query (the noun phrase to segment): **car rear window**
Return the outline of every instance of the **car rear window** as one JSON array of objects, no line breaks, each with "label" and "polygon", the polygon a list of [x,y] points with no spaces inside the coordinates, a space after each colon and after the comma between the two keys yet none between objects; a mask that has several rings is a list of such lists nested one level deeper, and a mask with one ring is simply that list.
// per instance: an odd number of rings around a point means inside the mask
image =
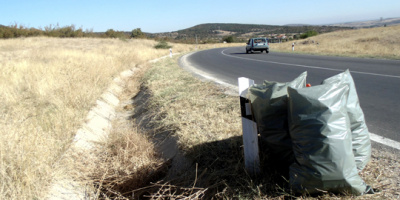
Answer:
[{"label": "car rear window", "polygon": [[257,43],[266,43],[266,39],[261,38],[259,39],[254,39],[254,42]]}]

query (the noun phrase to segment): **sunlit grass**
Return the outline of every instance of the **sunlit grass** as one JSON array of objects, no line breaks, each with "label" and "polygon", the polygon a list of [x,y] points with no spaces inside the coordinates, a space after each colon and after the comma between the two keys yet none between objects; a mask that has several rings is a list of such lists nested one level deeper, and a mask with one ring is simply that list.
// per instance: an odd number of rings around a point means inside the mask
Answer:
[{"label": "sunlit grass", "polygon": [[[1,93],[0,118],[0,157],[1,162],[0,181],[0,199],[41,197],[52,178],[60,167],[58,163],[63,153],[69,146],[76,131],[82,124],[89,109],[94,105],[95,101],[108,86],[112,79],[125,69],[129,69],[155,58],[166,55],[168,50],[156,50],[152,47],[157,43],[150,40],[135,40],[123,41],[116,39],[68,39],[46,38],[24,38],[20,39],[0,40],[0,89]],[[182,50],[187,52],[192,47],[180,45],[175,45],[176,51]]]},{"label": "sunlit grass", "polygon": [[389,58],[387,59],[400,59],[400,35],[398,34],[400,31],[400,26],[393,26],[391,27],[385,27],[369,29],[346,30],[323,34],[302,40],[296,40],[284,43],[272,43],[270,44],[272,52],[274,50],[288,52],[292,52],[292,43],[295,42],[295,49],[294,53],[307,53],[327,55],[347,56],[356,57]]},{"label": "sunlit grass", "polygon": [[[125,70],[145,65],[149,60],[169,55],[169,49],[161,50],[155,49],[156,41],[140,39],[136,40],[102,39],[86,38],[80,39],[40,38],[25,38],[0,40],[0,102],[0,163],[0,199],[30,199],[43,197],[54,176],[63,172],[64,168],[60,163],[64,153],[69,147],[77,129],[81,127],[89,110],[115,77]],[[174,53],[191,51],[195,49],[195,45],[171,44]],[[209,48],[199,44],[198,49]]]}]

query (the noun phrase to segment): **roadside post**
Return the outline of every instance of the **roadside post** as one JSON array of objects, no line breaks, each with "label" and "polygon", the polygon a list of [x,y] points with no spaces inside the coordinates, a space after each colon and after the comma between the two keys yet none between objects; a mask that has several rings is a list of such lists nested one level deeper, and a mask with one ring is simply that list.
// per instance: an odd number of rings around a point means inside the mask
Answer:
[{"label": "roadside post", "polygon": [[172,48],[169,49],[170,53],[170,57],[172,58]]},{"label": "roadside post", "polygon": [[294,43],[292,43],[292,51],[294,51]]},{"label": "roadside post", "polygon": [[253,176],[259,174],[260,170],[259,152],[258,141],[258,136],[257,125],[252,115],[251,107],[249,99],[247,99],[248,88],[252,85],[254,85],[254,80],[249,79],[247,78],[242,77],[238,78],[239,90],[240,101],[242,121],[243,141],[244,149],[244,153],[245,167],[248,173]]}]

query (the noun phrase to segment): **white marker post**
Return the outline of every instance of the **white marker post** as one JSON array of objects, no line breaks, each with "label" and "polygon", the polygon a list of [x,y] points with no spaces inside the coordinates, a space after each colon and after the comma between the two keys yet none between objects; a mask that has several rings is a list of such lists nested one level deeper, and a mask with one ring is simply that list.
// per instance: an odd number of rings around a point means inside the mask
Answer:
[{"label": "white marker post", "polygon": [[169,49],[170,53],[170,57],[172,58],[172,48]]},{"label": "white marker post", "polygon": [[259,174],[260,170],[259,152],[258,141],[258,136],[257,125],[253,118],[251,110],[251,106],[249,101],[246,97],[249,87],[254,84],[254,80],[242,77],[238,79],[239,87],[239,91],[241,110],[242,119],[243,141],[244,149],[245,167],[248,173],[253,176]]}]

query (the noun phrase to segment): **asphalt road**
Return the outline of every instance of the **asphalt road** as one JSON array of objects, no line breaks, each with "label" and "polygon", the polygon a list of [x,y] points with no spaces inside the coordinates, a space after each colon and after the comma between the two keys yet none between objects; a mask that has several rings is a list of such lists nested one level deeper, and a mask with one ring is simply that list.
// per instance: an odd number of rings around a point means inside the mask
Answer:
[{"label": "asphalt road", "polygon": [[[201,73],[209,78],[233,85],[237,85],[237,81],[238,77],[246,77],[255,80],[256,83],[261,83],[265,80],[283,82],[291,81],[304,71],[308,71],[307,82],[313,85],[319,84],[325,79],[349,69],[355,82],[361,106],[364,112],[367,124],[370,132],[388,139],[395,141],[400,142],[400,65],[400,61],[396,60],[366,59],[323,56],[304,55],[285,53],[270,52],[269,54],[263,53],[246,54],[244,47],[234,47],[236,48],[216,49],[196,52],[186,58],[186,62],[193,66],[197,74]],[[394,143],[395,146],[400,143]]]}]

